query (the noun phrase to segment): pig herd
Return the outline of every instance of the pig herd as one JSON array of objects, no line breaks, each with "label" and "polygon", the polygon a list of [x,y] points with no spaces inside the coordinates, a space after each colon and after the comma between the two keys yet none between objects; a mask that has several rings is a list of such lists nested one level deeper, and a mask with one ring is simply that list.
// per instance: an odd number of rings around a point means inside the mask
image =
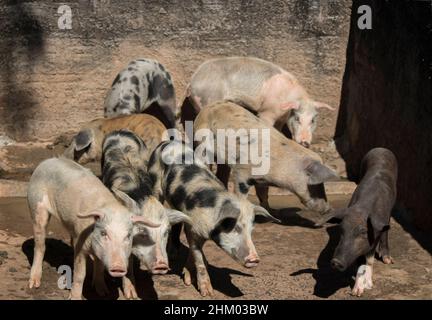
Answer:
[{"label": "pig herd", "polygon": [[[192,76],[181,105],[177,106],[172,77],[157,60],[138,59],[129,63],[115,78],[105,100],[104,117],[89,122],[76,134],[62,156],[45,160],[35,169],[29,183],[28,200],[33,226],[35,245],[29,283],[29,288],[38,288],[41,283],[47,223],[52,215],[57,217],[69,233],[74,251],[73,281],[70,299],[81,299],[88,257],[93,263],[93,285],[100,296],[108,293],[104,275],[121,278],[124,297],[131,299],[137,298],[133,266],[133,255],[139,262],[140,268],[154,274],[165,274],[170,271],[169,258],[176,259],[180,253],[180,236],[183,228],[190,251],[183,270],[184,283],[189,286],[195,281],[202,296],[213,295],[212,281],[209,276],[202,245],[208,240],[213,241],[234,260],[248,268],[258,266],[260,259],[252,238],[255,216],[261,216],[275,223],[281,222],[269,213],[268,187],[272,186],[291,191],[305,207],[320,214],[317,228],[331,220],[340,222],[341,237],[330,264],[337,270],[344,271],[361,257],[366,259],[358,269],[352,294],[359,296],[367,289],[372,288],[372,269],[375,253],[385,264],[393,262],[388,249],[388,232],[391,212],[396,198],[397,160],[390,150],[382,148],[371,149],[365,156],[361,165],[361,180],[347,208],[334,210],[327,200],[323,183],[338,178],[335,172],[324,164],[319,156],[309,149],[319,108],[334,109],[326,104],[312,99],[294,76],[275,64],[256,58],[232,57],[206,61]],[[269,143],[261,136],[245,140],[235,138],[235,145],[240,150],[243,144],[258,149],[267,143],[270,147],[267,157],[269,165],[266,171],[256,173],[251,162],[228,162],[210,166],[197,152],[201,145],[185,132],[185,123],[192,120],[194,133],[204,128],[214,136],[221,130],[266,130]],[[88,162],[100,163],[100,178],[82,165]],[[249,189],[254,186],[261,205],[254,205],[248,198]],[[229,146],[225,145],[211,156],[226,159]],[[279,131],[285,123],[293,136],[291,140]],[[227,188],[230,175],[234,186],[233,193]],[[180,134],[172,136],[169,130],[178,130]],[[154,116],[147,113],[156,110]]]}]

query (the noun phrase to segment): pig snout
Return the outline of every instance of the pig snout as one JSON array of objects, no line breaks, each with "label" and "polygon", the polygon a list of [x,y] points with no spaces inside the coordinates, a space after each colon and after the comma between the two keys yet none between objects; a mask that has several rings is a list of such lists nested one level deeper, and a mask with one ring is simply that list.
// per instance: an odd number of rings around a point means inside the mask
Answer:
[{"label": "pig snout", "polygon": [[151,273],[154,274],[165,274],[169,271],[169,267],[167,263],[166,262],[162,260],[157,260],[153,265],[151,269]]},{"label": "pig snout", "polygon": [[306,141],[300,141],[300,144],[306,148],[309,148],[310,147],[310,143]]},{"label": "pig snout", "polygon": [[332,268],[342,272],[343,270],[344,272],[347,267],[346,263],[345,263],[337,258],[333,258],[331,261],[331,264]]},{"label": "pig snout", "polygon": [[256,253],[253,253],[246,257],[244,265],[247,269],[248,268],[256,267],[260,261],[260,259]]},{"label": "pig snout", "polygon": [[109,274],[113,277],[122,277],[126,275],[127,271],[127,267],[125,266],[119,265],[115,265],[108,269]]}]

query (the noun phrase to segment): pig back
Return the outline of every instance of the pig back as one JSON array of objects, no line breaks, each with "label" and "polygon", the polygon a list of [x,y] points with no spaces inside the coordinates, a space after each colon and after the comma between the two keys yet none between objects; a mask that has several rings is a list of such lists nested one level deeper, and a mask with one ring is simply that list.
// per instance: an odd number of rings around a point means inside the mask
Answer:
[{"label": "pig back", "polygon": [[52,158],[42,162],[35,170],[30,180],[29,187],[29,199],[30,205],[36,204],[47,197],[49,205],[48,210],[51,214],[56,216],[67,226],[73,226],[75,230],[77,225],[81,225],[81,229],[91,224],[91,219],[77,219],[78,213],[86,213],[92,210],[108,205],[113,204],[118,205],[109,191],[95,175],[89,170],[81,166],[72,160],[61,158]]},{"label": "pig back", "polygon": [[250,105],[258,107],[258,97],[264,82],[273,76],[285,72],[282,68],[270,62],[261,59],[249,57],[230,57],[228,58],[214,59],[205,62],[199,67],[192,77],[190,87],[191,95],[198,97],[200,101],[201,106],[204,107],[221,100],[230,99],[248,102],[253,101]]},{"label": "pig back", "polygon": [[101,127],[101,131],[104,137],[111,132],[116,130],[127,129],[135,133],[143,140],[150,152],[152,152],[161,141],[162,143],[166,129],[166,127],[156,117],[146,114],[136,114],[134,115],[124,116],[116,118],[106,119]]}]

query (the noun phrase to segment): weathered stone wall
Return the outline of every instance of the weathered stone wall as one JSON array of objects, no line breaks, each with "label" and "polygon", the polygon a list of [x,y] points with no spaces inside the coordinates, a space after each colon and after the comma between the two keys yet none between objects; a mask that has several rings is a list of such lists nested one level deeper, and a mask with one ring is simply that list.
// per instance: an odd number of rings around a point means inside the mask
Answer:
[{"label": "weathered stone wall", "polygon": [[[311,0],[283,0],[264,1],[228,0],[148,0],[144,1],[128,0],[72,1],[10,1],[1,0],[0,6],[0,133],[19,141],[38,140],[48,140],[65,131],[76,130],[83,122],[103,115],[102,108],[104,97],[116,73],[132,59],[139,57],[155,58],[164,64],[173,75],[178,98],[181,99],[186,84],[196,67],[208,58],[236,55],[251,55],[270,60],[284,67],[295,74],[314,97],[337,107],[340,100],[341,82],[344,68],[351,1]],[[334,132],[337,112],[323,111],[315,141],[322,143],[324,151]],[[57,23],[59,16],[57,9],[62,3],[72,7],[72,30],[59,30]]]},{"label": "weathered stone wall", "polygon": [[[338,150],[346,162],[349,177],[354,181],[358,179],[360,162],[365,153],[373,147],[387,147],[395,153],[399,163],[398,200],[410,212],[416,226],[425,230],[432,230],[432,70],[432,9],[430,1],[377,1],[355,0],[352,9],[351,29],[347,53],[347,63],[343,86],[342,97],[335,139]],[[357,7],[366,3],[372,7],[372,30],[360,30],[357,26]]]}]

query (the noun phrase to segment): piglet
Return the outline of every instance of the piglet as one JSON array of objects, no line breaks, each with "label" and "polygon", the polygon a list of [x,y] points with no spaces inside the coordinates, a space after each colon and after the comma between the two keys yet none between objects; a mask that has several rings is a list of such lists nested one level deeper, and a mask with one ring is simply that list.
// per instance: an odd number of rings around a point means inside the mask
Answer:
[{"label": "piglet", "polygon": [[388,240],[388,234],[391,212],[396,200],[397,166],[397,161],[394,155],[390,150],[383,148],[374,148],[367,153],[361,162],[361,180],[353,195],[347,208],[334,210],[324,216],[317,225],[321,225],[333,218],[343,219],[340,225],[341,237],[331,262],[332,267],[340,271],[344,271],[360,257],[365,255],[366,263],[358,268],[355,284],[352,290],[352,295],[361,296],[365,289],[372,289],[372,273],[375,254],[376,251],[386,265],[394,262],[389,253]]},{"label": "piglet", "polygon": [[[138,223],[153,227],[158,227],[158,225],[147,221],[145,217],[136,214],[125,207],[103,184],[100,180],[87,169],[68,159],[51,158],[42,162],[35,170],[30,179],[28,190],[28,202],[32,220],[35,244],[34,251],[34,257],[30,275],[29,288],[37,288],[41,285],[42,266],[45,249],[46,228],[51,215],[57,217],[70,234],[74,251],[74,264],[73,283],[70,295],[70,299],[81,299],[83,284],[86,273],[86,257],[91,256],[94,261],[94,275],[93,282],[99,294],[104,294],[107,290],[103,277],[104,269],[108,270],[109,274],[114,277],[122,277],[126,275],[132,244],[132,231],[134,223]],[[133,201],[121,191],[117,191],[118,197],[126,201]]]}]

